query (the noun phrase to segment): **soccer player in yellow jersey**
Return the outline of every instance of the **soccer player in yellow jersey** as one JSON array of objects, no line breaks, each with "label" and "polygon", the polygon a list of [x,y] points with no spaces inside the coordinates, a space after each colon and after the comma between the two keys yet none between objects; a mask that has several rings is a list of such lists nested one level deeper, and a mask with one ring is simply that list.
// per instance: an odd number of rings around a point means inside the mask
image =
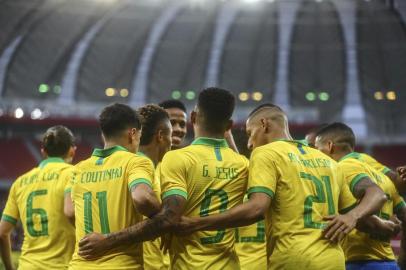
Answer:
[{"label": "soccer player in yellow jersey", "polygon": [[[206,230],[216,230],[251,224],[265,216],[268,251],[268,268],[290,270],[302,269],[321,270],[329,269],[334,270],[345,268],[343,251],[336,241],[352,230],[356,225],[359,219],[370,215],[379,210],[386,199],[383,192],[372,182],[365,181],[355,189],[363,189],[360,203],[345,215],[337,215],[339,209],[346,209],[354,204],[354,200],[348,188],[343,181],[342,173],[337,167],[337,163],[326,155],[308,146],[303,141],[293,141],[289,133],[287,118],[284,112],[278,107],[272,104],[264,104],[255,109],[250,115],[246,124],[247,133],[249,137],[249,147],[254,148],[250,161],[250,172],[248,184],[249,201],[222,213],[200,218],[183,218],[181,229],[185,231]],[[323,221],[326,216],[330,216],[330,222]]]},{"label": "soccer player in yellow jersey", "polygon": [[[333,123],[318,131],[315,144],[318,149],[328,155],[339,163],[339,167],[342,169],[346,183],[350,186],[351,190],[360,181],[364,179],[369,179],[375,182],[385,193],[388,199],[384,206],[380,209],[379,216],[384,219],[388,219],[395,213],[405,225],[406,223],[406,204],[398,193],[394,185],[389,178],[380,171],[376,170],[366,162],[361,154],[354,152],[355,142],[355,136],[351,128],[342,123]],[[390,236],[386,237],[382,237],[376,232],[370,233],[366,233],[355,230],[342,240],[342,244],[346,258],[346,270],[354,270],[369,269],[367,270],[382,269],[395,270],[399,269],[395,261],[395,257],[390,244]]]},{"label": "soccer player in yellow jersey", "polygon": [[43,137],[41,150],[45,158],[38,166],[18,178],[12,185],[6,206],[3,213],[0,224],[0,244],[1,256],[6,269],[13,269],[10,253],[10,233],[19,219],[23,225],[24,233],[24,240],[19,261],[19,269],[66,269],[73,253],[75,240],[74,227],[64,215],[64,190],[70,178],[72,171],[71,163],[75,152],[74,139],[70,130],[62,126],[55,126],[48,129]]},{"label": "soccer player in yellow jersey", "polygon": [[[104,142],[104,149],[95,149],[91,157],[74,166],[76,170],[71,189],[71,196],[74,207],[74,213],[65,213],[69,215],[74,214],[76,231],[76,243],[87,234],[94,232],[99,232],[105,234],[112,233],[141,222],[144,216],[152,216],[160,210],[160,204],[152,189],[153,183],[154,167],[152,161],[148,158],[135,154],[138,149],[141,132],[141,125],[138,116],[134,110],[123,104],[114,104],[104,108],[99,117],[99,122]],[[69,269],[143,269],[143,263],[142,244],[130,243],[116,248],[105,254],[96,260],[88,261],[79,256],[77,244]]]},{"label": "soccer player in yellow jersey", "polygon": [[[113,233],[107,236],[96,234],[89,235],[81,241],[81,250],[80,254],[86,258],[93,258],[106,249],[114,248],[126,243],[133,243],[148,240],[169,232],[176,226],[182,215],[193,216],[208,216],[212,214],[222,212],[241,203],[246,189],[248,173],[248,163],[247,159],[231,150],[224,139],[224,132],[232,127],[231,117],[234,109],[235,99],[231,93],[225,90],[216,88],[209,88],[204,90],[199,94],[198,103],[191,117],[196,138],[190,146],[178,150],[170,151],[165,155],[161,164],[161,182],[163,206],[161,211],[152,218],[118,233]],[[170,245],[171,263],[171,269],[240,269],[239,262],[234,247],[234,230],[222,229],[214,232],[198,232],[186,237],[173,237]]]},{"label": "soccer player in yellow jersey", "polygon": [[[371,166],[376,170],[383,173],[390,178],[395,185],[398,191],[402,193],[406,193],[406,182],[400,178],[398,174],[397,173],[386,166],[382,164],[375,159],[369,155],[364,153],[358,153],[360,154],[360,158]],[[329,125],[327,124],[323,124],[313,129],[312,129],[307,133],[305,138],[311,147],[315,147],[315,141],[318,130],[319,131],[325,127]]]},{"label": "soccer player in yellow jersey", "polygon": [[[142,134],[140,140],[139,154],[143,154],[152,160],[156,169],[153,186],[155,194],[160,198],[161,191],[159,175],[159,167],[156,167],[162,159],[165,153],[171,149],[171,135],[172,131],[171,122],[169,121],[168,114],[164,109],[156,105],[150,104],[137,109],[140,116],[142,125]],[[162,270],[169,269],[169,255],[162,252],[160,248],[161,244],[160,237],[152,241],[143,242],[144,266],[144,270]]]}]

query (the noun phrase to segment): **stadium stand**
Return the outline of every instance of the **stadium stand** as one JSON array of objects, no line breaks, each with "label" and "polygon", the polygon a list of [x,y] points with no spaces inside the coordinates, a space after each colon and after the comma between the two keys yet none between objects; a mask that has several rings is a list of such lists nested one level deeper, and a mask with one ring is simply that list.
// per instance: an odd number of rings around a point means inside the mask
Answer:
[{"label": "stadium stand", "polygon": [[290,84],[289,89],[291,105],[301,107],[313,107],[317,104],[321,121],[329,121],[340,114],[344,103],[346,81],[345,64],[345,48],[342,30],[337,11],[334,5],[328,1],[324,1],[319,3],[315,1],[303,1],[301,6],[298,12],[292,36],[291,43],[289,80]]},{"label": "stadium stand", "polygon": [[[236,16],[227,38],[222,59],[219,77],[219,85],[226,89],[231,89],[238,96],[242,91],[251,95],[255,92],[263,93],[262,99],[267,100],[271,99],[276,81],[276,68],[278,36],[278,31],[277,24],[278,18],[277,7],[275,3],[264,3],[258,5],[240,10]],[[256,102],[251,97],[246,101],[244,97],[240,102],[240,106],[247,105],[251,105]]]},{"label": "stadium stand", "polygon": [[405,25],[397,11],[388,9],[384,1],[374,1],[368,2],[362,1],[358,1],[358,18],[357,22],[358,38],[358,56],[360,85],[363,99],[362,99],[367,115],[368,126],[373,130],[383,135],[393,135],[406,128],[406,122],[404,121],[405,107],[401,100],[405,100],[406,94],[403,90],[406,86],[406,79],[403,72],[406,68],[406,30]]}]

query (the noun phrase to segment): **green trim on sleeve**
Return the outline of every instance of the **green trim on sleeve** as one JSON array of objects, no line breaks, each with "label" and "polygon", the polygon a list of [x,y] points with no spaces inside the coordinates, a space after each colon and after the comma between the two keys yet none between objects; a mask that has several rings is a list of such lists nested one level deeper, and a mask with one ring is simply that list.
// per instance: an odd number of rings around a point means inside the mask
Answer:
[{"label": "green trim on sleeve", "polygon": [[357,206],[357,203],[354,203],[354,204],[350,206],[343,209],[340,209],[339,212],[341,214],[345,214],[352,210],[353,209]]},{"label": "green trim on sleeve", "polygon": [[386,174],[391,171],[391,169],[385,166],[382,170],[382,173]]},{"label": "green trim on sleeve", "polygon": [[128,185],[130,192],[132,189],[132,188],[140,184],[145,184],[152,188],[152,185],[150,181],[146,179],[142,178],[138,178],[140,179],[136,179],[130,182]]},{"label": "green trim on sleeve", "polygon": [[359,174],[352,179],[350,183],[350,189],[352,193],[354,193],[354,189],[355,187],[358,183],[358,182],[364,178],[369,178],[369,176],[368,175],[364,173],[361,173]]},{"label": "green trim on sleeve", "polygon": [[257,187],[253,187],[249,188],[247,192],[249,197],[252,193],[264,193],[271,197],[272,198],[274,198],[274,192],[270,189],[266,187],[260,186],[255,186]]},{"label": "green trim on sleeve", "polygon": [[17,219],[14,218],[8,215],[4,214],[3,213],[1,220],[7,221],[8,222],[14,225],[18,224],[17,223]]},{"label": "green trim on sleeve", "polygon": [[188,197],[186,192],[182,190],[178,189],[172,189],[167,191],[162,194],[162,200],[170,196],[174,195],[178,195],[184,197],[187,201],[187,197]]},{"label": "green trim on sleeve", "polygon": [[67,193],[71,193],[72,188],[68,188],[64,190],[64,194],[66,195]]},{"label": "green trim on sleeve", "polygon": [[396,213],[404,207],[406,207],[406,205],[405,201],[402,200],[402,201],[395,206],[394,207],[394,213]]}]

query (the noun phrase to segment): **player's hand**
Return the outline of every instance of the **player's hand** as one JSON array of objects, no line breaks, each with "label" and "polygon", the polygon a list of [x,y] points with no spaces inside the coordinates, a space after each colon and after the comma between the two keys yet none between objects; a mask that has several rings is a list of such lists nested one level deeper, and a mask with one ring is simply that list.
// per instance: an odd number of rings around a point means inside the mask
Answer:
[{"label": "player's hand", "polygon": [[79,250],[78,255],[87,260],[92,260],[100,257],[104,255],[108,250],[108,242],[106,236],[102,234],[93,232],[93,233],[87,235],[79,241]]},{"label": "player's hand", "polygon": [[357,221],[357,219],[350,213],[348,213],[344,215],[333,215],[325,217],[324,220],[325,220],[329,221],[326,227],[323,232],[325,238],[326,238],[331,242],[335,243],[342,240],[343,238],[355,228]]},{"label": "player's hand", "polygon": [[186,236],[191,234],[199,230],[198,227],[199,223],[199,219],[185,216],[182,216],[180,221],[177,225],[175,231],[176,235],[181,236]]},{"label": "player's hand", "polygon": [[406,181],[406,166],[401,166],[403,167],[398,167],[397,170],[398,173],[400,178],[402,181]]}]

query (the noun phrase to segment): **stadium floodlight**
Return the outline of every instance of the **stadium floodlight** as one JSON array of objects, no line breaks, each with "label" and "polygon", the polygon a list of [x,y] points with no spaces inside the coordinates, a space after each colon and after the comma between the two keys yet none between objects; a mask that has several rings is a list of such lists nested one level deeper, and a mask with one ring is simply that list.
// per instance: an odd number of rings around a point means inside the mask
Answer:
[{"label": "stadium floodlight", "polygon": [[18,107],[18,109],[17,107],[14,113],[15,118],[19,119],[23,117],[24,116],[24,112],[22,108]]},{"label": "stadium floodlight", "polygon": [[244,102],[248,100],[249,98],[249,94],[246,92],[241,92],[239,95],[239,99]]},{"label": "stadium floodlight", "polygon": [[31,119],[35,120],[40,119],[41,119],[42,115],[42,111],[38,108],[35,108],[31,113]]},{"label": "stadium floodlight", "polygon": [[382,92],[380,91],[376,91],[374,94],[374,98],[377,100],[383,100],[384,96]]},{"label": "stadium floodlight", "polygon": [[188,91],[186,94],[186,99],[191,100],[193,100],[194,99],[196,95],[194,91]]},{"label": "stadium floodlight", "polygon": [[329,99],[329,94],[326,92],[323,92],[319,93],[319,99],[322,101],[328,101]]},{"label": "stadium floodlight", "polygon": [[256,3],[263,1],[264,0],[244,0],[242,1],[249,4]]},{"label": "stadium floodlight", "polygon": [[129,90],[124,88],[120,90],[120,96],[124,98],[128,96],[129,94]]},{"label": "stadium floodlight", "polygon": [[305,98],[309,101],[314,101],[316,98],[316,94],[313,92],[307,92],[305,96]]},{"label": "stadium floodlight", "polygon": [[389,100],[393,101],[396,100],[397,96],[396,98],[396,92],[394,91],[388,91],[386,94],[386,98]]},{"label": "stadium floodlight", "polygon": [[55,85],[53,88],[53,92],[56,94],[60,94],[62,89],[61,90],[61,86],[59,85]]},{"label": "stadium floodlight", "polygon": [[173,91],[171,96],[172,96],[173,99],[180,99],[182,95],[180,91],[176,90],[174,91]]},{"label": "stadium floodlight", "polygon": [[105,91],[105,95],[109,97],[111,97],[115,95],[116,94],[116,90],[113,88],[107,88]]},{"label": "stadium floodlight", "polygon": [[46,84],[40,84],[38,88],[38,91],[41,93],[47,93],[49,90],[49,86]]},{"label": "stadium floodlight", "polygon": [[252,99],[256,101],[261,101],[263,97],[263,94],[260,92],[254,92],[252,95]]}]

